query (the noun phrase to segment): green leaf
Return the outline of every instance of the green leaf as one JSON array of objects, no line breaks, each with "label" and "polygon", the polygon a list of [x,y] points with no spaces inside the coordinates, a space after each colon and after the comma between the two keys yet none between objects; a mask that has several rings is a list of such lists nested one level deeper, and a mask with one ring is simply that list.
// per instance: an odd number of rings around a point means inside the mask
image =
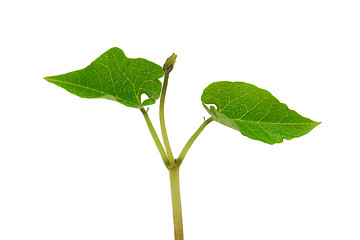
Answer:
[{"label": "green leaf", "polygon": [[[55,84],[80,97],[87,98],[104,98],[116,101],[130,107],[137,108],[155,103],[155,100],[159,98],[161,90],[161,83],[158,79],[164,75],[162,67],[154,63],[142,58],[131,59],[126,57],[123,51],[118,48],[111,48],[100,56],[87,67],[83,69],[57,76],[45,77],[45,80]],[[141,103],[141,94],[146,94],[148,98]]]},{"label": "green leaf", "polygon": [[[320,124],[302,116],[293,110],[291,110],[284,104],[278,101],[270,92],[247,83],[241,82],[233,82],[223,81],[210,84],[204,91],[201,98],[203,104],[206,109],[216,121],[241,132],[244,136],[270,144],[281,143],[285,139],[290,140],[290,139],[302,136],[308,133],[315,127]],[[208,107],[204,104],[214,104],[217,108],[213,106]]]}]

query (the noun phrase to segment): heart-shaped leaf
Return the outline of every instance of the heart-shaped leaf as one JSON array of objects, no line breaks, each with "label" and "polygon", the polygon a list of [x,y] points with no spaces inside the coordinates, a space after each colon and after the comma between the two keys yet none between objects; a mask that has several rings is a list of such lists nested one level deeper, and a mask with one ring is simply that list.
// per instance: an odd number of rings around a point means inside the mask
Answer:
[{"label": "heart-shaped leaf", "polygon": [[[205,108],[215,120],[223,124],[241,132],[244,136],[270,144],[281,143],[284,138],[288,140],[305,135],[315,127],[320,124],[302,116],[293,110],[291,110],[284,104],[278,101],[270,92],[247,83],[241,82],[234,82],[223,81],[210,84],[203,92],[201,99]],[[217,108],[213,106],[208,107],[204,104],[214,104]]]},{"label": "heart-shaped leaf", "polygon": [[[104,98],[117,101],[127,106],[137,108],[155,103],[155,100],[159,98],[161,91],[161,83],[158,79],[164,75],[162,67],[154,63],[142,58],[131,59],[126,57],[123,51],[118,48],[111,48],[94,61],[86,68],[57,76],[45,77],[46,80],[59,86],[80,97],[87,98]],[[141,97],[143,93],[149,98],[142,102]]]}]

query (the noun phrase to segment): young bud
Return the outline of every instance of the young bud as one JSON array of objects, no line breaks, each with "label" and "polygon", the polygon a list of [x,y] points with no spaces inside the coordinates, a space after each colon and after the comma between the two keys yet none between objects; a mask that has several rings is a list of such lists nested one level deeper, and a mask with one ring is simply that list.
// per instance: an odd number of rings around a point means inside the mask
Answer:
[{"label": "young bud", "polygon": [[167,58],[166,62],[164,64],[163,69],[165,73],[166,74],[170,73],[173,69],[177,56],[177,55],[173,53],[169,58]]}]

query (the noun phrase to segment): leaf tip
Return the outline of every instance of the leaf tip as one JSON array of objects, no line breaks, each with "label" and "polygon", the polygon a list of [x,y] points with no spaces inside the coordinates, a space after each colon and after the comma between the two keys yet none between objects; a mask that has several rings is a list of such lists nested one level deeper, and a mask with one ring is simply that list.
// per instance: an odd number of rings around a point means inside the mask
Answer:
[{"label": "leaf tip", "polygon": [[321,124],[323,122],[314,122],[315,126],[315,127]]}]

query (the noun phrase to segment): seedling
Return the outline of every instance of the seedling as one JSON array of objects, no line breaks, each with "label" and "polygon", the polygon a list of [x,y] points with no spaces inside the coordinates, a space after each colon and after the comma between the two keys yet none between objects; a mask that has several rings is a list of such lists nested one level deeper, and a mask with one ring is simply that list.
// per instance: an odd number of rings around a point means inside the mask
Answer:
[{"label": "seedling", "polygon": [[[86,68],[57,76],[45,77],[46,80],[63,88],[71,93],[83,98],[104,98],[118,102],[132,108],[139,109],[143,115],[150,132],[163,161],[169,172],[172,200],[175,240],[184,240],[183,229],[179,177],[179,169],[187,153],[194,142],[208,124],[214,121],[239,131],[244,136],[269,144],[281,143],[285,139],[289,140],[307,134],[320,123],[304,117],[277,100],[270,92],[248,83],[222,81],[213,83],[206,87],[201,97],[202,104],[210,115],[190,138],[176,159],[173,155],[166,129],[164,114],[165,97],[170,73],[173,70],[177,55],[173,54],[166,61],[163,67],[142,58],[131,59],[126,57],[123,51],[118,48],[111,48],[95,60]],[[160,140],[145,107],[154,104],[160,96],[160,103],[159,116],[163,145]],[[145,101],[140,100],[143,93],[147,96]],[[160,80],[164,75],[163,85]]]}]

